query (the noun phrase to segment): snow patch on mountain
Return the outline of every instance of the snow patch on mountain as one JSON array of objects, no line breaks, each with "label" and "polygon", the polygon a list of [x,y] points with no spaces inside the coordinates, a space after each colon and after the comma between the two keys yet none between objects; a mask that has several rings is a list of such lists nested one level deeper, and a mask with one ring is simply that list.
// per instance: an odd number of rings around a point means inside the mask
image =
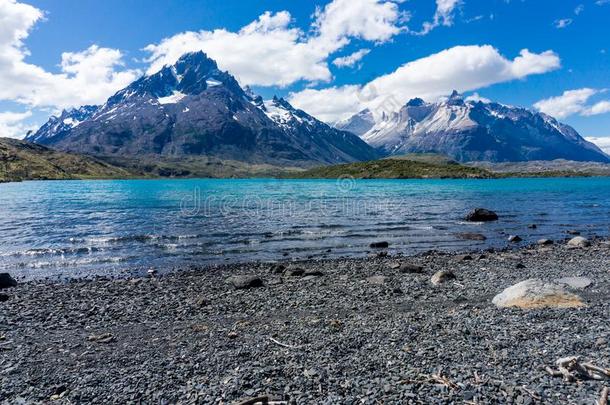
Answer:
[{"label": "snow patch on mountain", "polygon": [[165,97],[161,97],[157,98],[158,102],[163,105],[170,104],[175,104],[179,102],[187,95],[183,93],[178,91],[172,91],[174,92],[170,95]]}]

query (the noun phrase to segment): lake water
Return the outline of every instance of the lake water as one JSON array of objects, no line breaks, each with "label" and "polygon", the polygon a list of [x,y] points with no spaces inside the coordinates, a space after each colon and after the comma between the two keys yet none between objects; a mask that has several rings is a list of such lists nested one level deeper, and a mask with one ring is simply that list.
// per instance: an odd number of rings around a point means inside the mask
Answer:
[{"label": "lake water", "polygon": [[[554,239],[566,238],[566,230],[580,230],[584,236],[608,235],[610,228],[610,178],[588,178],[581,179],[425,180],[212,180],[47,181],[0,184],[0,270],[28,278],[121,274],[133,270],[184,268],[190,265],[315,257],[362,256],[371,252],[369,244],[375,241],[390,241],[390,253],[414,253],[432,249],[452,251],[508,246],[507,234],[519,234],[527,244],[545,236]],[[464,215],[475,206],[496,210],[501,217],[498,222],[482,224],[463,222]],[[466,232],[483,233],[487,241],[465,241],[457,235]],[[527,224],[538,224],[537,229],[528,229]]]}]

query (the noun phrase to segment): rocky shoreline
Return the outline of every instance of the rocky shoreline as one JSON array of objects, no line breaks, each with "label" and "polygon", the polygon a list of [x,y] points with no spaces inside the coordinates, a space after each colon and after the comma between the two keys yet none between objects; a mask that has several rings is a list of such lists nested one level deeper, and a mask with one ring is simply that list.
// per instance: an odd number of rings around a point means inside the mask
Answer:
[{"label": "rocky shoreline", "polygon": [[[594,403],[610,381],[577,377],[571,382],[546,370],[555,367],[557,359],[575,355],[602,368],[610,366],[610,243],[597,239],[588,247],[546,243],[517,250],[456,255],[432,252],[411,257],[380,255],[363,259],[227,265],[124,280],[80,280],[64,283],[32,282],[1,290],[7,299],[0,303],[0,403],[27,403],[254,403],[253,398],[279,403]],[[491,301],[507,287],[532,278],[546,282],[583,275],[591,282],[565,288],[583,304],[572,308],[499,308]]]}]

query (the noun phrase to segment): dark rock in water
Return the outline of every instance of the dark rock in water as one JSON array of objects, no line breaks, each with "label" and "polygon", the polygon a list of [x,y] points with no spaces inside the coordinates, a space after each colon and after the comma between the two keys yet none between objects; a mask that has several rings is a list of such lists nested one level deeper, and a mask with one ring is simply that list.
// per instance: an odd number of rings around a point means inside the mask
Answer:
[{"label": "dark rock in water", "polygon": [[7,294],[0,293],[0,302],[4,302],[8,301],[9,297]]},{"label": "dark rock in water", "polygon": [[2,289],[12,287],[16,287],[17,283],[15,279],[11,277],[9,273],[0,273],[0,289]]},{"label": "dark rock in water", "polygon": [[531,224],[527,226],[529,227],[527,228],[532,229],[537,229],[537,225],[535,224]]},{"label": "dark rock in water", "polygon": [[456,279],[456,277],[454,273],[450,271],[446,270],[441,270],[443,271],[439,271],[432,276],[431,280],[432,284],[437,285],[439,285],[446,282],[447,281],[451,280]]},{"label": "dark rock in water", "polygon": [[477,222],[485,222],[494,221],[498,220],[498,215],[493,211],[481,208],[477,208],[470,212],[466,217],[466,221]]},{"label": "dark rock in water", "polygon": [[580,231],[572,230],[567,230],[566,233],[570,235],[579,235],[581,234]]},{"label": "dark rock in water", "polygon": [[405,263],[400,266],[399,271],[404,274],[411,273],[422,273],[423,271],[423,267],[417,265]]},{"label": "dark rock in water", "polygon": [[554,243],[553,240],[547,239],[541,239],[537,241],[538,246],[539,245],[552,245]]},{"label": "dark rock in water", "polygon": [[457,237],[464,240],[482,241],[486,241],[487,237],[481,234],[477,233],[461,233],[457,234]]},{"label": "dark rock in water", "polygon": [[236,289],[246,289],[259,287],[263,287],[263,282],[261,278],[255,275],[241,275],[237,276],[233,276],[226,279],[227,283],[232,285]]},{"label": "dark rock in water", "polygon": [[510,235],[508,239],[509,242],[514,243],[518,243],[522,241],[522,238],[517,235]]},{"label": "dark rock in water", "polygon": [[385,241],[381,241],[383,242],[374,242],[370,244],[370,247],[373,248],[387,248],[389,247],[389,243]]}]

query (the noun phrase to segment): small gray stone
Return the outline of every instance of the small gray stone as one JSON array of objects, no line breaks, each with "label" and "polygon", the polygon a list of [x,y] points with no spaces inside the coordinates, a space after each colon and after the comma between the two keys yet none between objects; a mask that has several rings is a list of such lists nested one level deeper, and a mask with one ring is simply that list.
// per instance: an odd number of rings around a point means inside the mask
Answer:
[{"label": "small gray stone", "polygon": [[514,243],[518,243],[522,241],[522,238],[517,235],[510,235],[508,239],[509,242]]},{"label": "small gray stone", "polygon": [[431,281],[433,285],[439,285],[447,281],[454,279],[456,279],[456,277],[454,273],[448,270],[441,270],[443,271],[439,271],[432,276]]},{"label": "small gray stone", "polygon": [[415,265],[413,264],[405,263],[400,266],[399,271],[404,274],[413,273],[418,274],[423,272],[423,267],[421,266]]},{"label": "small gray stone", "polygon": [[537,244],[543,246],[552,245],[554,243],[553,240],[543,238],[537,241]]},{"label": "small gray stone", "polygon": [[379,275],[377,276],[372,276],[368,278],[367,277],[367,282],[371,284],[380,285],[382,285],[386,283],[387,279],[387,277]]},{"label": "small gray stone", "polygon": [[555,280],[556,283],[565,285],[571,288],[581,290],[586,288],[592,284],[592,280],[587,277],[566,277]]},{"label": "small gray stone", "polygon": [[227,284],[232,284],[235,289],[246,289],[259,287],[263,287],[263,282],[261,278],[255,275],[240,275],[236,276],[233,276],[226,279]]}]

